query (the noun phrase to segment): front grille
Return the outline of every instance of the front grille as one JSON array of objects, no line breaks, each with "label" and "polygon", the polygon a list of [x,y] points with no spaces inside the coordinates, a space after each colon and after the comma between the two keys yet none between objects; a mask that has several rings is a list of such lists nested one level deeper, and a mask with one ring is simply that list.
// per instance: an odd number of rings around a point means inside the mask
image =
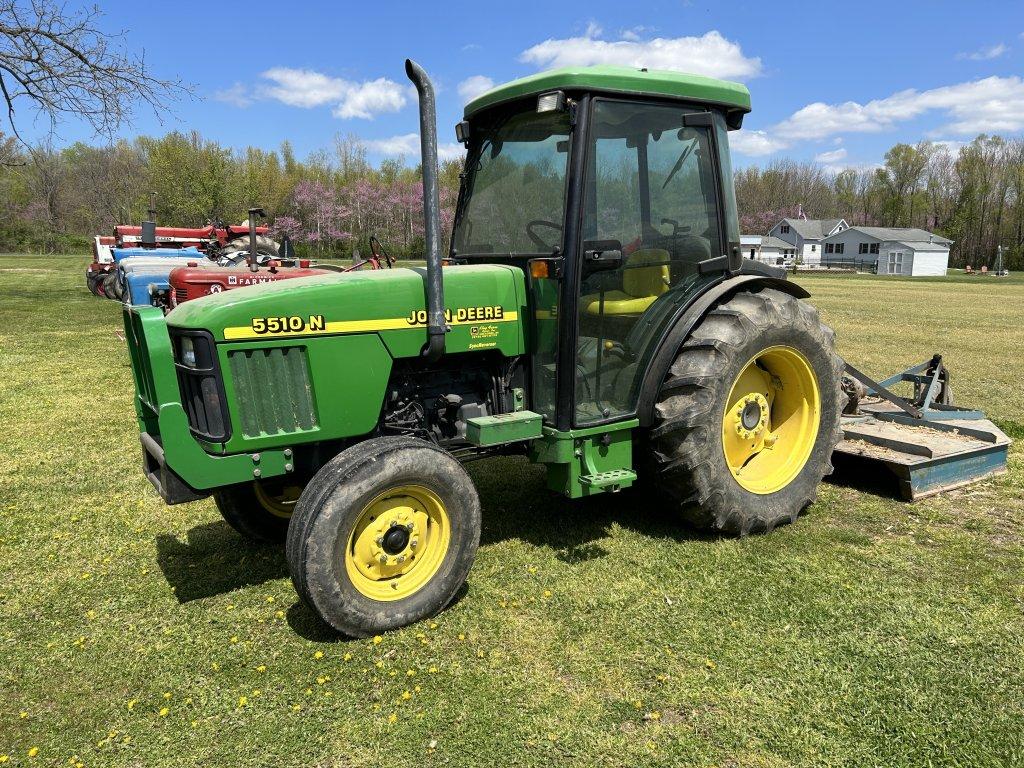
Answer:
[{"label": "front grille", "polygon": [[188,293],[187,289],[183,288],[177,288],[174,290],[175,298],[175,303],[178,304],[186,302],[188,299]]},{"label": "front grille", "polygon": [[312,430],[317,424],[312,386],[304,347],[292,346],[236,350],[229,353],[229,366],[236,398],[238,423],[244,436],[250,438]]}]

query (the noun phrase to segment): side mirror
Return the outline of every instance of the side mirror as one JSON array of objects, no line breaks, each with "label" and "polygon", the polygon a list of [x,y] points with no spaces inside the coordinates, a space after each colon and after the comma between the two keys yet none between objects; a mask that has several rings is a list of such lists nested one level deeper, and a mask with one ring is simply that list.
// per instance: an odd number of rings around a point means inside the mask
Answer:
[{"label": "side mirror", "polygon": [[583,272],[585,276],[598,272],[618,269],[622,266],[623,258],[621,241],[615,240],[594,240],[584,242]]}]

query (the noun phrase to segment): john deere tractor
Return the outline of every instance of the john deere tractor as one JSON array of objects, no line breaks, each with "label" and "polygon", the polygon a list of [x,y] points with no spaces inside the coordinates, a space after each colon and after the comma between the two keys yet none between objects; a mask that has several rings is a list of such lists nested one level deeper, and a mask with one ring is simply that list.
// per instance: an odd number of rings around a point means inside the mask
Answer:
[{"label": "john deere tractor", "polygon": [[749,110],[749,93],[742,85],[678,73],[603,67],[548,71],[495,88],[469,103],[455,133],[468,150],[449,252],[441,255],[434,94],[425,71],[409,60],[405,70],[419,92],[427,266],[309,277],[216,294],[180,305],[165,317],[157,308],[127,307],[124,316],[137,390],[136,406],[147,476],[169,505],[211,496],[228,523],[250,538],[285,542],[296,591],[315,613],[343,634],[366,636],[414,622],[444,609],[467,578],[478,546],[482,505],[462,462],[482,456],[517,453],[546,466],[548,486],[571,500],[641,486],[689,524],[727,534],[762,532],[793,520],[812,502],[840,435],[842,362],[834,352],[833,335],[782,272],[742,258],[727,138]]}]

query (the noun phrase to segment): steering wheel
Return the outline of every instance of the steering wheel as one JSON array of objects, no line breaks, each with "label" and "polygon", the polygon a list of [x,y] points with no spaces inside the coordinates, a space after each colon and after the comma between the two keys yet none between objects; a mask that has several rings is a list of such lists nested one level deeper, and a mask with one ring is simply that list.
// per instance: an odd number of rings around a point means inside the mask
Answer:
[{"label": "steering wheel", "polygon": [[540,219],[530,221],[526,226],[526,232],[531,241],[541,250],[551,250],[553,247],[542,239],[534,230],[535,227],[543,227],[555,230],[560,233],[562,230],[562,225],[558,223]]}]

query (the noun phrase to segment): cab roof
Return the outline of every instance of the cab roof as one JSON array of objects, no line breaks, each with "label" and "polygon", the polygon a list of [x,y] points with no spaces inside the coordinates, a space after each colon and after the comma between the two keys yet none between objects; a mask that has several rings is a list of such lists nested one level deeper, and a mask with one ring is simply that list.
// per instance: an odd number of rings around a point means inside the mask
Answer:
[{"label": "cab roof", "polygon": [[751,109],[749,91],[744,85],[693,74],[661,70],[651,70],[601,65],[588,67],[569,67],[550,70],[515,80],[487,91],[467,104],[464,113],[466,118],[492,106],[554,90],[574,90],[635,96],[654,96],[722,106],[737,123]]}]

